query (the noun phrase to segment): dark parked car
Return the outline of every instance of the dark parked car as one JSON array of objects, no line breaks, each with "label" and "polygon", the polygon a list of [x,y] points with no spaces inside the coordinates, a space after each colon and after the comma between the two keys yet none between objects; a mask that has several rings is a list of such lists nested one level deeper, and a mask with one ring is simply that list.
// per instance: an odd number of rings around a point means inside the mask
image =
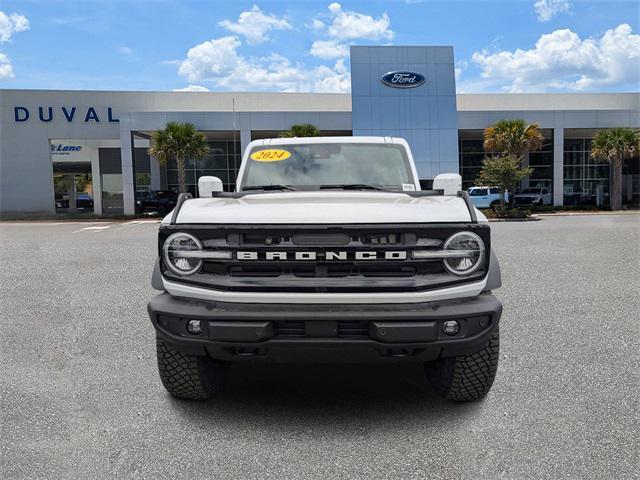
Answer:
[{"label": "dark parked car", "polygon": [[[93,198],[92,198],[91,194],[84,192],[80,192],[76,194],[76,209],[81,210],[92,210],[94,206]],[[70,202],[69,195],[65,193],[66,194],[55,194],[55,203],[56,209],[70,209]]]},{"label": "dark parked car", "polygon": [[76,194],[76,208],[81,209],[93,209],[94,205],[93,199],[90,194],[85,192],[81,192]]},{"label": "dark parked car", "polygon": [[137,192],[136,199],[136,207],[138,213],[156,213],[161,215],[165,215],[171,211],[175,207],[178,194],[174,190],[159,191],[153,190],[151,191]]}]

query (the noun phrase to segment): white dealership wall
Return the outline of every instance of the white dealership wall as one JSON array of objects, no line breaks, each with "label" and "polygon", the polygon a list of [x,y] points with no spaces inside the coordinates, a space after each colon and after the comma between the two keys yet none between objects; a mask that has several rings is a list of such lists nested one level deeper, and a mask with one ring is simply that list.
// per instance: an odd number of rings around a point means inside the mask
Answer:
[{"label": "white dealership wall", "polygon": [[[91,164],[93,198],[94,204],[94,213],[98,215],[102,215],[102,179],[100,174],[99,149],[104,148],[120,148],[120,139],[93,140],[81,139],[50,139],[50,143],[51,159],[52,163],[70,163],[85,162]],[[149,148],[149,140],[142,138],[134,138],[134,146],[137,148]]]},{"label": "white dealership wall", "polygon": [[[121,148],[125,213],[133,213],[135,205],[133,182],[132,133],[148,132],[164,126],[167,121],[190,121],[203,131],[231,131],[235,129],[243,147],[250,141],[252,132],[286,130],[294,123],[312,123],[322,130],[340,130],[363,134],[399,135],[407,138],[416,154],[423,179],[429,179],[441,171],[456,170],[458,163],[457,130],[482,129],[503,118],[522,118],[554,131],[554,192],[556,204],[563,204],[563,140],[566,129],[598,129],[617,126],[640,128],[640,93],[598,94],[451,94],[456,91],[453,76],[452,50],[448,47],[372,47],[368,50],[358,47],[354,64],[353,102],[358,103],[352,116],[352,96],[348,94],[272,93],[138,92],[27,90],[0,90],[0,213],[29,212],[55,212],[50,141],[111,142]],[[388,69],[417,71],[426,77],[425,90],[409,89],[404,93],[380,85],[380,74]],[[29,111],[29,119],[23,122],[24,112]]]},{"label": "white dealership wall", "polygon": [[458,95],[458,129],[483,129],[502,119],[523,119],[530,123],[537,123],[542,129],[552,129],[554,138],[553,185],[554,205],[559,206],[563,204],[564,162],[564,148],[565,130],[595,130],[616,127],[640,128],[640,93],[602,93],[574,94],[468,94]]},{"label": "white dealership wall", "polygon": [[[69,139],[80,141],[115,140],[121,149],[125,210],[126,214],[134,212],[133,171],[131,149],[131,133],[137,129],[146,131],[161,127],[168,121],[190,120],[201,130],[232,130],[234,122],[244,145],[250,141],[252,130],[287,130],[293,123],[310,122],[325,130],[351,130],[350,97],[343,94],[233,93],[166,92],[56,91],[52,90],[0,90],[0,213],[31,212],[55,212],[50,141]],[[24,117],[24,108],[29,112],[29,119],[21,121]]]}]

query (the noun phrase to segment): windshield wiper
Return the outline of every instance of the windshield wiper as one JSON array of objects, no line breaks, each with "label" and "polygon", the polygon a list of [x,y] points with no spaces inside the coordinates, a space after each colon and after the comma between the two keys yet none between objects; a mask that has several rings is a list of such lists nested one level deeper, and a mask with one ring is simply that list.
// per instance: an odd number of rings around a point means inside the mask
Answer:
[{"label": "windshield wiper", "polygon": [[322,189],[333,189],[356,190],[374,190],[381,191],[385,189],[371,185],[365,184],[336,184],[334,185],[321,185],[317,188]]},{"label": "windshield wiper", "polygon": [[272,185],[265,185],[257,186],[259,185],[246,186],[242,187],[242,191],[259,190],[269,191],[270,190],[278,190],[295,191],[296,189],[289,185],[270,184]]}]

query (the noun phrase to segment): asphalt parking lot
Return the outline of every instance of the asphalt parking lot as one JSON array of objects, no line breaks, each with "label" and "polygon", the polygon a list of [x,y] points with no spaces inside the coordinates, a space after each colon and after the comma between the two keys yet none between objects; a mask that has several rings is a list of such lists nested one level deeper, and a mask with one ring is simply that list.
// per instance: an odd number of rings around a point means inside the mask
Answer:
[{"label": "asphalt parking lot", "polygon": [[156,224],[131,222],[86,224],[0,223],[0,312],[1,408],[0,457],[2,478],[278,478],[470,478],[638,478],[639,445],[640,215],[604,215],[596,216],[547,217],[535,223],[492,223],[494,247],[502,263],[504,289],[496,292],[505,305],[501,328],[501,361],[495,386],[486,400],[476,404],[450,404],[435,397],[417,366],[235,366],[228,390],[213,402],[188,402],[172,399],[164,390],[156,372],[154,333],[146,313],[146,302],[154,293],[148,283],[156,249]]}]

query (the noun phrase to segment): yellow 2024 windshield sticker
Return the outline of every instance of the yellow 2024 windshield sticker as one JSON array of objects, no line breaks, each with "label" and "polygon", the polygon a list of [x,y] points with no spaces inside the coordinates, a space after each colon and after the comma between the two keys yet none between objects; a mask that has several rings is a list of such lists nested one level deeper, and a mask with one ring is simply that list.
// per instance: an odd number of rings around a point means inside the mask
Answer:
[{"label": "yellow 2024 windshield sticker", "polygon": [[275,162],[285,160],[291,157],[291,153],[288,151],[280,149],[267,149],[254,152],[250,155],[251,160],[262,162]]}]

